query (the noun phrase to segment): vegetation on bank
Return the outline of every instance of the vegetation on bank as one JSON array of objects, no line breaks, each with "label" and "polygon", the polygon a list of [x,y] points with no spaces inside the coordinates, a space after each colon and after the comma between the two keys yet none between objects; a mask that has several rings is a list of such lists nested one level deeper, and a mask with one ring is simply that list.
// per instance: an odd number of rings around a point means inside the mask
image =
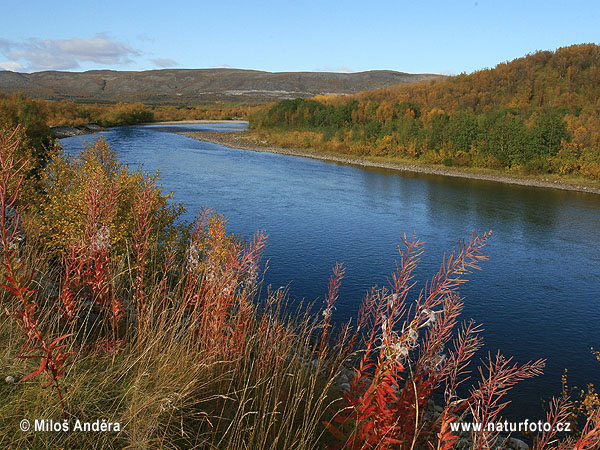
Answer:
[{"label": "vegetation on bank", "polygon": [[148,105],[140,103],[79,103],[68,101],[58,101],[31,99],[19,94],[10,95],[0,94],[0,124],[16,126],[16,122],[26,124],[26,129],[34,131],[32,127],[34,122],[45,126],[78,126],[93,123],[107,127],[165,121],[200,120],[221,120],[246,119],[251,112],[260,106],[256,104],[215,103],[199,106]]},{"label": "vegetation on bank", "polygon": [[499,65],[494,68],[434,81],[365,92],[350,96],[319,96],[312,99],[283,100],[273,105],[265,106],[250,116],[250,124],[259,136],[275,145],[310,148],[341,153],[345,155],[411,159],[426,163],[451,166],[499,169],[513,173],[575,175],[600,181],[600,47],[592,43],[536,53]]},{"label": "vegetation on bank", "polygon": [[[323,300],[311,306],[287,306],[285,289],[269,290],[261,295],[260,260],[267,237],[260,232],[247,241],[226,232],[226,218],[204,210],[191,225],[180,221],[182,207],[171,203],[162,191],[155,175],[129,171],[102,140],[72,157],[51,146],[38,145],[35,122],[32,130],[4,128],[0,135],[0,348],[0,399],[0,447],[14,448],[125,448],[303,449],[330,448],[367,449],[450,449],[463,440],[480,450],[499,442],[497,433],[479,432],[457,435],[450,424],[464,421],[497,422],[513,385],[541,373],[543,360],[518,364],[501,355],[489,356],[478,374],[473,368],[473,357],[482,344],[478,325],[459,322],[463,303],[457,289],[483,260],[487,235],[473,236],[449,255],[427,285],[418,290],[413,276],[425,247],[416,237],[404,237],[397,267],[387,287],[367,292],[356,320],[344,325],[335,325],[335,307],[344,274],[342,265],[335,266]],[[558,441],[554,430],[534,436],[533,449],[591,449],[600,446],[600,407],[592,387],[576,404],[569,400],[566,385],[564,395],[551,403],[548,421],[563,421],[575,413],[583,416],[581,432]],[[72,429],[75,421],[119,423],[119,430],[100,433],[20,431],[22,419],[67,422]]]}]

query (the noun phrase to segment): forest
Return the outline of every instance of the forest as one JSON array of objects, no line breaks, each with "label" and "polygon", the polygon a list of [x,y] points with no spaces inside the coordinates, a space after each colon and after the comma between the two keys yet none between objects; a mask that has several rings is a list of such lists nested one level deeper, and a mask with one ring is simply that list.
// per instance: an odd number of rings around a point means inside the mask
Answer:
[{"label": "forest", "polygon": [[259,109],[250,116],[250,126],[260,135],[275,145],[305,147],[357,156],[418,160],[424,163],[451,166],[497,169],[516,173],[574,175],[596,180],[600,179],[600,47],[592,43],[561,48],[554,51],[541,51],[470,74],[462,74],[442,80],[436,80],[344,96],[334,95],[282,101]]},{"label": "forest", "polygon": [[[245,119],[251,111],[258,108],[259,104],[231,103],[216,102],[198,106],[166,105],[149,105],[142,103],[80,103],[69,101],[59,101],[32,99],[20,94],[7,95],[0,93],[0,124],[13,127],[18,123],[25,123],[29,125],[34,122],[41,126],[76,126],[93,123],[106,127],[126,125],[134,125],[153,122],[168,121],[197,120],[222,120]],[[31,126],[26,126],[27,130],[31,130]]]}]

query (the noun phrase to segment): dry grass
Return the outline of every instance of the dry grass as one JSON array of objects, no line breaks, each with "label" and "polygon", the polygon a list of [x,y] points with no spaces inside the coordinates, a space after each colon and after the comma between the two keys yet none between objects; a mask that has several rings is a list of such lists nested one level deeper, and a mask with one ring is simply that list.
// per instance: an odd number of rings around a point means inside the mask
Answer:
[{"label": "dry grass", "polygon": [[[269,296],[268,305],[252,306],[240,316],[234,311],[226,323],[244,322],[244,337],[233,345],[208,346],[200,340],[194,314],[185,310],[185,288],[181,286],[170,301],[173,306],[163,309],[141,325],[130,323],[126,337],[116,340],[110,337],[110,327],[104,336],[82,332],[70,341],[68,367],[61,382],[66,415],[72,427],[75,419],[92,421],[99,419],[121,423],[120,433],[21,433],[18,422],[24,418],[62,420],[60,403],[52,390],[44,388],[38,377],[19,383],[2,385],[0,446],[14,448],[257,448],[320,448],[325,437],[321,421],[331,417],[327,407],[333,406],[339,393],[333,382],[343,361],[322,348],[317,338],[322,329],[315,317],[298,311],[290,315],[284,313],[284,295],[279,291]],[[22,379],[36,365],[16,357],[26,338],[11,316],[3,315],[0,340],[5,344],[0,361],[1,372]],[[57,304],[51,304],[40,296],[35,301],[46,306],[37,319],[47,337],[64,333]],[[8,310],[18,308],[18,304],[6,296],[2,303]],[[149,292],[147,298],[158,305],[161,291]],[[256,291],[251,291],[247,298],[255,298]]]},{"label": "dry grass", "polygon": [[[126,173],[111,156],[103,142],[91,148],[72,164],[56,160],[61,176],[47,177],[45,200],[53,218],[69,214],[64,224],[71,232],[69,240],[59,225],[46,226],[36,234],[35,225],[47,221],[42,201],[20,217],[24,202],[19,193],[24,180],[18,141],[3,138],[0,155],[0,236],[2,267],[0,334],[0,373],[17,381],[0,384],[0,448],[86,448],[313,449],[321,448],[384,449],[451,448],[457,439],[448,428],[451,421],[472,419],[482,423],[499,420],[504,398],[514,383],[541,373],[542,361],[518,365],[499,355],[490,359],[466,397],[459,397],[457,386],[468,381],[468,364],[481,344],[476,325],[467,324],[456,334],[463,303],[458,288],[485,257],[481,253],[488,235],[474,236],[445,258],[439,270],[412,301],[413,273],[423,252],[422,241],[404,238],[405,249],[389,287],[367,293],[356,325],[336,328],[331,318],[344,272],[342,265],[335,265],[322,308],[288,306],[283,288],[260,296],[259,266],[266,236],[260,232],[246,243],[226,232],[226,218],[205,210],[189,228],[179,228],[179,237],[173,237],[173,219],[153,177]],[[553,435],[540,436],[536,449],[594,448],[600,441],[600,412],[593,411],[579,440],[556,442]],[[23,418],[68,423],[70,432],[22,432],[18,426]],[[119,423],[119,432],[73,432],[76,421]],[[484,433],[471,436],[474,448],[489,448],[497,436]],[[355,369],[347,391],[339,390],[339,378],[349,364]],[[444,394],[443,412],[433,415],[430,402],[436,392]],[[555,404],[548,421],[565,416],[567,402]],[[53,231],[61,238],[60,246],[49,245]],[[69,204],[61,196],[78,200]]]}]

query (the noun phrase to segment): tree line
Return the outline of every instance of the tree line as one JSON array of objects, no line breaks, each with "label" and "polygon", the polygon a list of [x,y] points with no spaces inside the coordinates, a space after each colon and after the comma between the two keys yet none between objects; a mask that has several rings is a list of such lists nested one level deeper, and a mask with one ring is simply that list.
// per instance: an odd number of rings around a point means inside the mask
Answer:
[{"label": "tree line", "polygon": [[133,125],[161,121],[200,120],[218,120],[245,119],[252,110],[258,108],[257,104],[214,103],[196,106],[150,105],[142,103],[81,103],[70,101],[55,101],[29,98],[21,94],[6,95],[0,93],[0,116],[1,124],[10,125],[31,115],[36,115],[37,121],[48,126],[76,126],[92,123],[107,127],[125,125]]},{"label": "tree line", "polygon": [[469,167],[482,167],[530,173],[574,174],[600,180],[600,47],[591,43],[561,48],[553,52],[542,51],[468,75],[463,74],[445,79],[364,92],[350,96],[318,96],[312,99],[283,100],[271,106],[262,108],[250,116],[251,127],[281,144],[305,146],[355,155],[418,159],[424,162]]}]

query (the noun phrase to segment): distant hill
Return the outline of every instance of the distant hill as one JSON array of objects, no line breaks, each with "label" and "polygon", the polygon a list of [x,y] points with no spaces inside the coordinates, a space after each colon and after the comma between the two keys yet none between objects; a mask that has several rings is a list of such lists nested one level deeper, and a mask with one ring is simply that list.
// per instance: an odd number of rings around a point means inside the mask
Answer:
[{"label": "distant hill", "polygon": [[271,142],[283,146],[320,148],[352,155],[418,159],[425,163],[488,168],[531,174],[577,175],[600,181],[600,45],[582,44],[560,48],[555,51],[539,51],[489,69],[430,82],[400,85],[343,96],[325,96],[314,99],[283,100],[272,106],[264,107],[251,117],[251,126],[266,135]]},{"label": "distant hill", "polygon": [[292,98],[305,98],[320,94],[350,94],[365,90],[378,89],[404,83],[443,78],[440,74],[410,74],[392,71],[372,71],[352,73],[306,72],[290,72],[274,73],[250,70],[230,69],[166,69],[136,72],[104,70],[81,72],[67,72],[49,71],[27,74],[0,70],[0,92],[7,94],[19,92],[34,98],[94,102],[142,102],[156,104],[195,104],[218,101],[237,101],[241,102],[268,101]]}]

